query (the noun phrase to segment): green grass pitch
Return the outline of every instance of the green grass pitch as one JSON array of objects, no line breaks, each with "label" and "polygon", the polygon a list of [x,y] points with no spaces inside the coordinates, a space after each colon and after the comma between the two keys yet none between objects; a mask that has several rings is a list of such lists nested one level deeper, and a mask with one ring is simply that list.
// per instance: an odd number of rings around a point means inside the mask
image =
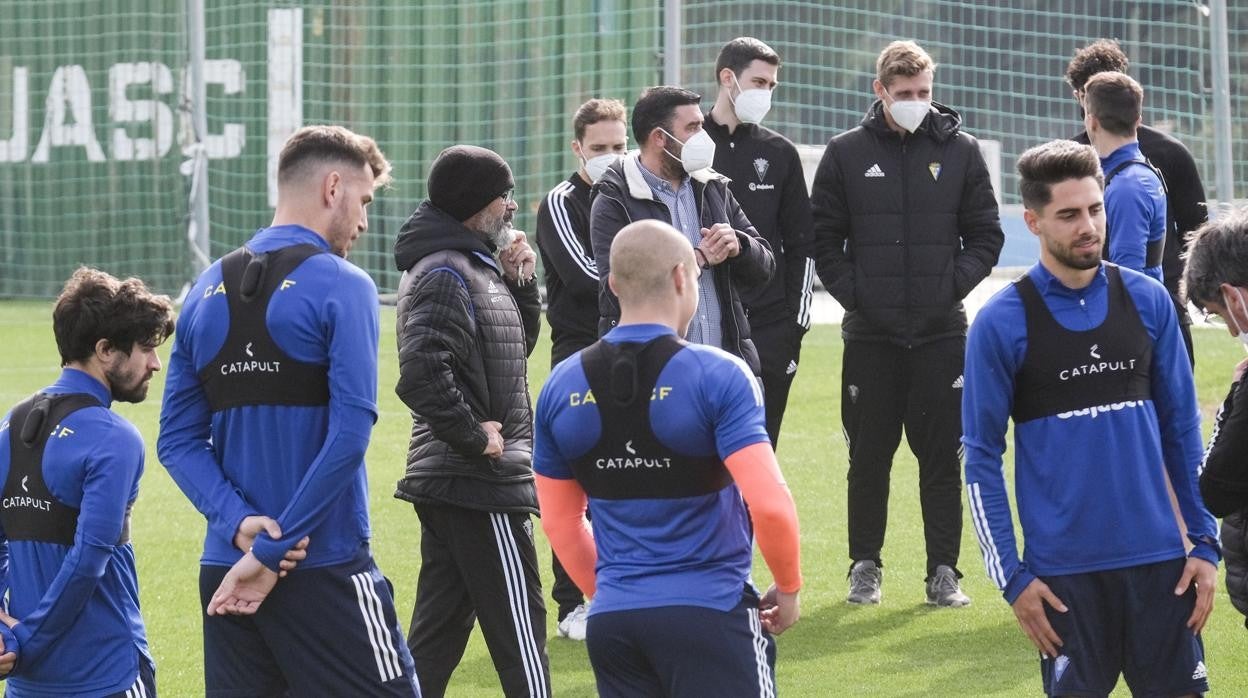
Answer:
[{"label": "green grass pitch", "polygon": [[[783,696],[1021,696],[1041,693],[1037,659],[1008,608],[985,575],[969,521],[964,526],[961,564],[966,592],[975,600],[969,608],[936,610],[923,605],[923,542],[917,495],[916,463],[903,442],[895,462],[885,560],[883,605],[871,609],[846,606],[845,453],[839,419],[840,343],[838,326],[817,326],[807,337],[778,455],[797,502],[802,527],[804,587],[801,622],[779,639],[778,682]],[[138,561],[144,615],[157,665],[160,692],[169,696],[203,695],[197,575],[204,523],[158,463],[154,454],[163,372],[155,377],[147,403],[115,407],[138,425],[148,444],[147,469],[133,519],[133,537]],[[392,309],[382,310],[380,414],[368,455],[375,556],[396,588],[399,617],[407,627],[419,562],[419,524],[410,506],[392,497],[395,482],[401,476],[410,424],[407,411],[393,393],[397,370]],[[3,302],[0,308],[0,409],[5,409],[54,379],[59,370],[51,328],[49,303]],[[1248,695],[1248,632],[1220,586],[1214,612],[1205,634],[1210,681],[1216,695]],[[1198,388],[1208,434],[1213,413],[1229,384],[1231,368],[1243,355],[1238,343],[1222,331],[1197,330]],[[583,644],[556,638],[553,609],[548,618],[549,653],[556,696],[593,696],[594,685]],[[498,682],[480,634],[476,632],[450,686],[450,696],[498,696]],[[547,329],[530,363],[531,387],[535,396],[547,374],[549,344]],[[539,550],[549,606],[549,550],[539,529]],[[771,578],[756,557],[757,583],[766,584]],[[1120,681],[1116,695],[1129,693]],[[169,344],[160,353],[167,360]]]}]

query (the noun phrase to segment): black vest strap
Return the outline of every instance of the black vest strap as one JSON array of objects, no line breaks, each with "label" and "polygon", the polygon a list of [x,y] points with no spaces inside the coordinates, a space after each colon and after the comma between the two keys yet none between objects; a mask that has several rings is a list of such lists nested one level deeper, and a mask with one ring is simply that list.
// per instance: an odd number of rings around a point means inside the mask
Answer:
[{"label": "black vest strap", "polygon": [[[1167,234],[1157,241],[1147,241],[1145,255],[1145,268],[1161,266],[1165,257],[1166,239],[1169,235],[1171,226],[1177,225],[1169,211],[1169,202],[1168,189],[1163,173],[1146,159],[1145,161],[1131,160],[1120,163],[1105,176],[1105,189],[1107,190],[1111,181],[1120,173],[1129,166],[1136,165],[1148,168],[1157,176],[1162,185],[1162,190],[1167,199],[1167,218],[1166,222]],[[1107,221],[1104,249],[1108,250],[1109,238],[1111,232]]]},{"label": "black vest strap", "polygon": [[600,499],[671,499],[714,493],[731,483],[731,475],[717,456],[690,456],[677,453],[660,442],[650,426],[650,405],[655,396],[658,377],[671,358],[684,346],[684,342],[671,335],[664,335],[645,343],[613,343],[599,341],[581,353],[581,360],[602,424],[600,440],[585,454],[571,462],[577,479],[589,496]]},{"label": "black vest strap", "polygon": [[329,399],[327,366],[296,361],[280,349],[268,331],[266,317],[269,301],[286,281],[286,276],[309,257],[325,251],[313,244],[300,244],[254,256],[245,246],[221,258],[222,278],[229,309],[230,327],[220,352],[198,373],[213,411],[248,405],[289,405],[314,406],[327,404]]},{"label": "black vest strap", "polygon": [[1027,343],[1025,358],[1015,377],[1013,419],[1017,423],[1048,416],[1061,416],[1081,411],[1123,409],[1127,403],[1151,399],[1150,373],[1153,344],[1116,266],[1108,263],[1105,267],[1108,283],[1108,308],[1105,319],[1098,327],[1085,331],[1073,331],[1060,326],[1027,273],[1013,283],[1022,299],[1026,315]]},{"label": "black vest strap", "polygon": [[[9,540],[37,541],[71,546],[74,542],[79,510],[62,503],[51,494],[43,474],[43,456],[49,439],[54,436],[62,437],[59,427],[70,414],[84,408],[101,405],[95,397],[82,393],[51,395],[39,393],[26,400],[13,409],[10,419],[10,466],[0,501],[0,521]],[[129,541],[131,501],[128,506],[118,546]]]}]

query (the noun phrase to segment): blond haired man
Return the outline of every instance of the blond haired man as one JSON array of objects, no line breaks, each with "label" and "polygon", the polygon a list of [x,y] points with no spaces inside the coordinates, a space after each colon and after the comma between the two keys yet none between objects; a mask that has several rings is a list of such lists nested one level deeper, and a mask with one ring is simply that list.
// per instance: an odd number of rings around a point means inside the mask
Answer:
[{"label": "blond haired man", "polygon": [[920,494],[927,550],[927,603],[940,606],[966,606],[971,600],[961,592],[957,567],[962,524],[959,448],[962,370],[967,322],[961,300],[993,269],[1004,240],[988,171],[974,138],[960,131],[961,118],[954,110],[932,101],[936,63],[913,41],[894,41],[880,53],[873,89],[876,98],[859,126],[831,139],[817,171],[812,192],[817,270],[826,288],[846,310],[843,326],[842,423],[849,453],[848,494],[850,577],[849,603],[877,604],[881,597],[881,553],[886,527],[890,469],[903,429],[920,465]]}]

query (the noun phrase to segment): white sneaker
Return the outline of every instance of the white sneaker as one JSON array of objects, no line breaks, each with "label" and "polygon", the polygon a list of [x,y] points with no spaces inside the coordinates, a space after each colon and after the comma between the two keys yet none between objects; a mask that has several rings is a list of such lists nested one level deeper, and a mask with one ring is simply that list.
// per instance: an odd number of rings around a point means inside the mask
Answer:
[{"label": "white sneaker", "polygon": [[579,605],[557,624],[557,632],[558,636],[577,641],[585,641],[588,616],[590,603],[588,602]]}]

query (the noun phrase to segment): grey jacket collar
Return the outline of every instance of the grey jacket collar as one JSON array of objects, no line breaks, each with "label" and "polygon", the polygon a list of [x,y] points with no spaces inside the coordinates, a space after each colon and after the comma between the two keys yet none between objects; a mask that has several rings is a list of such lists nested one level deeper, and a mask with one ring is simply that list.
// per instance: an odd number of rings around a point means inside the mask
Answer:
[{"label": "grey jacket collar", "polygon": [[[653,193],[641,172],[641,166],[639,162],[640,150],[634,150],[627,153],[623,159],[622,166],[629,195],[634,198],[644,200],[654,200]],[[732,180],[709,167],[690,174],[691,179],[703,184],[713,181],[719,181],[726,184]]]}]

